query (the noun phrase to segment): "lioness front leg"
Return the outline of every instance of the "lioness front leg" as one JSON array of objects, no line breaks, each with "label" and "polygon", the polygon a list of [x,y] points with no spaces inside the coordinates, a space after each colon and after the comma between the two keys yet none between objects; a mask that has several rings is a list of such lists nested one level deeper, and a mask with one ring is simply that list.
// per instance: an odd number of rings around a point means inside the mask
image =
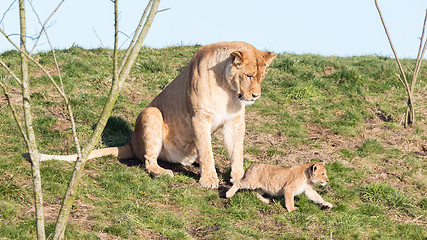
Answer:
[{"label": "lioness front leg", "polygon": [[195,142],[196,148],[198,155],[200,164],[201,174],[199,182],[202,187],[211,188],[218,188],[219,180],[216,172],[215,167],[212,149],[211,142],[211,126],[209,122],[205,121],[200,121],[198,117],[193,117],[192,121],[192,125],[195,136]]},{"label": "lioness front leg", "polygon": [[162,139],[163,119],[162,114],[158,108],[152,107],[148,107],[141,112],[136,121],[134,133],[131,140],[132,147],[135,154],[137,158],[144,162],[145,159],[145,168],[150,174],[154,176],[158,176],[164,174],[168,175],[173,176],[173,172],[171,170],[167,170],[163,168],[158,165],[157,160],[159,154],[162,148]]},{"label": "lioness front leg", "polygon": [[244,139],[245,129],[244,113],[238,116],[231,121],[228,122],[224,125],[223,130],[224,143],[226,147],[231,163],[231,182],[234,183],[238,181],[242,178],[244,174],[243,161],[243,143]]}]

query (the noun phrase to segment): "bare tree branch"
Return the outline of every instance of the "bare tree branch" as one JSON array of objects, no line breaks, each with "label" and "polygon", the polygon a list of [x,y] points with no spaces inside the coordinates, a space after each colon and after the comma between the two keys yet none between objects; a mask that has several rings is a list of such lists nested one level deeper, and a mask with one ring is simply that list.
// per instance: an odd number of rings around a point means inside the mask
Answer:
[{"label": "bare tree branch", "polygon": [[118,51],[117,47],[118,43],[118,32],[119,34],[118,25],[118,1],[116,0],[114,2],[114,40],[113,59],[113,83],[118,80],[118,65],[117,67],[118,55],[117,57]]},{"label": "bare tree branch", "polygon": [[157,13],[158,13],[172,9],[170,8],[165,8],[167,9],[162,9],[157,11]]},{"label": "bare tree branch", "polygon": [[8,8],[4,13],[1,19],[0,20],[0,25],[4,19],[6,15],[11,9],[14,4],[15,4],[16,0],[14,0],[9,6]]},{"label": "bare tree branch", "polygon": [[150,0],[145,9],[138,25],[135,32],[131,42],[129,45],[129,46],[123,57],[120,65],[118,69],[119,73],[121,72],[126,62],[125,60],[127,59],[134,45],[141,28],[143,24],[149,9],[152,6],[153,0]]},{"label": "bare tree branch", "polygon": [[[42,28],[39,33],[36,39],[36,41],[29,55],[31,55],[35,49],[40,38],[42,34],[45,29],[46,24],[47,24],[50,19],[57,11],[64,1],[65,0],[61,0],[59,4],[57,6],[49,16],[46,20],[44,24],[43,23]],[[33,9],[34,12],[36,12],[33,7],[32,2],[32,0],[29,0],[30,4]]]},{"label": "bare tree branch", "polygon": [[[41,22],[41,21],[32,4],[32,1],[30,1],[30,4],[38,20],[40,25],[41,25],[52,52],[55,64],[60,82],[60,86],[63,93],[63,98],[68,111],[69,117],[71,124],[74,142],[78,157],[81,157],[81,149],[79,140],[77,135],[75,121],[72,110],[71,105],[69,102],[68,98],[65,94],[62,77],[59,65],[57,60],[55,51],[46,30]],[[54,11],[56,11],[62,3],[64,1],[61,1],[61,2],[58,6]]]},{"label": "bare tree branch", "polygon": [[6,70],[15,80],[22,88],[22,83],[20,79],[16,76],[10,68],[0,59],[0,65],[2,65]]},{"label": "bare tree branch", "polygon": [[[139,34],[135,44],[128,47],[132,49],[127,58],[122,59],[121,67],[123,64],[123,69],[115,67],[113,68],[118,72],[112,74],[118,78],[112,80],[113,83],[106,103],[105,104],[99,120],[91,136],[82,150],[82,157],[77,159],[74,168],[72,176],[67,190],[64,196],[59,215],[57,221],[53,238],[54,240],[61,239],[64,237],[65,230],[71,208],[84,167],[89,155],[98,141],[111,113],[121,88],[125,80],[128,76],[131,67],[136,57],[138,52],[156,14],[160,0],[151,0],[147,6],[152,6],[146,20],[144,26]],[[117,0],[114,0],[115,8],[117,8]],[[115,28],[115,34],[117,34],[117,28]],[[117,42],[113,45],[117,48]],[[117,14],[114,15],[117,19]]]},{"label": "bare tree branch", "polygon": [[412,97],[412,92],[407,80],[405,73],[399,59],[392,43],[392,41],[389,34],[386,26],[380,9],[378,5],[377,0],[374,0],[377,9],[383,26],[390,45],[396,60],[398,66],[402,76],[403,76],[403,82],[399,75],[398,77],[399,77],[400,82],[401,81],[405,88],[407,93],[408,99],[407,105],[408,107],[405,123],[404,125],[406,126],[414,123],[414,103]]},{"label": "bare tree branch", "polygon": [[23,108],[24,112],[24,120],[26,128],[26,134],[28,138],[28,148],[32,166],[33,188],[34,192],[36,216],[37,234],[37,240],[45,240],[44,216],[43,203],[43,198],[41,182],[39,155],[32,122],[32,117],[30,99],[29,79],[28,72],[28,63],[26,49],[26,30],[25,7],[24,0],[19,0],[20,31],[21,37],[20,36],[21,61],[22,85]]},{"label": "bare tree branch", "polygon": [[387,37],[392,50],[395,57],[395,59],[398,65],[400,71],[403,76],[405,84],[405,87],[408,87],[408,85],[404,71],[399,59],[392,43],[392,41],[389,35],[387,28],[383,19],[382,14],[377,3],[377,0],[374,0],[375,2],[376,7],[379,13],[380,18],[382,23]]},{"label": "bare tree branch", "polygon": [[57,90],[65,100],[67,98],[65,94],[47,70],[37,61],[32,57],[25,51],[19,47],[6,35],[2,29],[0,29],[0,33],[2,33],[11,44],[19,51],[20,51],[23,56],[31,61],[37,65],[48,77],[54,85]]},{"label": "bare tree branch", "polygon": [[19,128],[21,134],[25,141],[27,146],[29,145],[29,141],[25,132],[25,131],[22,126],[16,113],[15,108],[14,108],[12,103],[11,102],[7,87],[0,81],[0,85],[2,88],[4,92],[4,95],[12,112],[12,114]]},{"label": "bare tree branch", "polygon": [[420,44],[416,61],[416,65],[414,71],[411,86],[411,94],[413,94],[413,92],[415,84],[418,74],[420,70],[421,64],[423,60],[424,53],[427,45],[427,37],[423,47],[423,42],[425,31],[426,24],[427,20],[427,9],[426,12],[423,25],[422,33],[420,39]]}]

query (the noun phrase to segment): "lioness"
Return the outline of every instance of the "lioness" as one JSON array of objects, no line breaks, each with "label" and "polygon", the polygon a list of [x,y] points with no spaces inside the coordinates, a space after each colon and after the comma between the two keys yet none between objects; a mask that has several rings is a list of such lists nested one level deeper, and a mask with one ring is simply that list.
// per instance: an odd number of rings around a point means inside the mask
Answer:
[{"label": "lioness", "polygon": [[243,178],[239,181],[235,182],[233,186],[226,192],[226,197],[229,198],[233,197],[236,191],[240,189],[249,189],[256,190],[257,196],[263,203],[269,203],[269,200],[261,196],[265,193],[273,196],[282,195],[284,194],[286,207],[289,212],[293,211],[297,209],[294,205],[294,196],[304,192],[307,197],[317,203],[329,208],[331,208],[332,204],[323,200],[321,196],[314,190],[313,185],[319,183],[323,186],[329,181],[326,169],[323,162],[311,162],[303,165],[299,165],[291,167],[282,167],[259,163],[252,164],[246,171]]},{"label": "lioness", "polygon": [[[107,155],[115,155],[122,159],[136,157],[141,160],[145,160],[145,168],[150,174],[155,175],[167,174],[173,176],[172,171],[160,167],[157,162],[158,158],[171,162],[189,165],[198,160],[201,170],[201,176],[199,182],[203,187],[217,188],[219,182],[215,167],[211,143],[211,135],[218,130],[222,129],[225,144],[231,163],[231,182],[241,180],[244,172],[243,165],[243,142],[245,130],[245,122],[244,118],[245,106],[253,103],[261,94],[261,85],[266,73],[266,68],[276,56],[275,54],[258,50],[250,44],[242,42],[224,42],[204,46],[197,51],[186,68],[141,112],[137,118],[133,135],[130,142],[126,146],[106,148],[95,150],[89,155],[89,159]],[[42,156],[42,159],[50,159],[55,157]]]}]

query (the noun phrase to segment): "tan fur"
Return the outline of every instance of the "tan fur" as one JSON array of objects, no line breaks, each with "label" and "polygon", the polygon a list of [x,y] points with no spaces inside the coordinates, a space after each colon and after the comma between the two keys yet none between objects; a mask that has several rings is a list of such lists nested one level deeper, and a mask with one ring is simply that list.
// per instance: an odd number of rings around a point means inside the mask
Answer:
[{"label": "tan fur", "polygon": [[319,204],[331,208],[332,204],[323,200],[321,196],[314,190],[314,184],[319,183],[324,186],[329,180],[327,176],[327,172],[323,162],[313,162],[286,168],[282,167],[259,163],[252,164],[246,171],[243,178],[235,183],[226,193],[226,197],[229,198],[233,197],[236,191],[240,189],[249,189],[256,190],[257,196],[263,202],[267,203],[270,201],[262,196],[265,192],[271,196],[284,195],[286,208],[289,212],[297,209],[294,205],[294,196],[303,193],[310,199]]},{"label": "tan fur", "polygon": [[244,114],[246,105],[252,104],[261,95],[261,84],[266,72],[266,68],[276,56],[275,54],[258,50],[248,43],[238,42],[231,42],[227,43],[217,43],[205,46],[199,49],[183,72],[172,81],[139,115],[136,121],[134,132],[130,143],[122,147],[94,150],[90,158],[108,155],[114,155],[124,159],[134,156],[145,161],[146,170],[151,174],[156,176],[162,174],[173,175],[172,171],[164,169],[157,164],[157,159],[188,165],[196,161],[200,162],[201,172],[200,184],[204,187],[217,187],[219,182],[215,167],[211,144],[211,135],[218,130],[222,129],[225,145],[231,161],[231,173],[232,181],[237,181],[241,179],[244,173],[243,166],[243,143],[245,128]]}]

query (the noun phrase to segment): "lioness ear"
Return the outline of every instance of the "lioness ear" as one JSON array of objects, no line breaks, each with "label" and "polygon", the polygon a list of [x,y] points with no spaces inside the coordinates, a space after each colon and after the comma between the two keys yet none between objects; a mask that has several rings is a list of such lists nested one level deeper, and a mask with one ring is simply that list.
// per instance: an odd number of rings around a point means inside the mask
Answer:
[{"label": "lioness ear", "polygon": [[263,56],[267,67],[268,66],[269,66],[271,62],[275,59],[277,55],[271,52],[263,52]]},{"label": "lioness ear", "polygon": [[235,51],[230,54],[232,64],[239,68],[242,66],[243,62],[243,55],[241,51]]}]

